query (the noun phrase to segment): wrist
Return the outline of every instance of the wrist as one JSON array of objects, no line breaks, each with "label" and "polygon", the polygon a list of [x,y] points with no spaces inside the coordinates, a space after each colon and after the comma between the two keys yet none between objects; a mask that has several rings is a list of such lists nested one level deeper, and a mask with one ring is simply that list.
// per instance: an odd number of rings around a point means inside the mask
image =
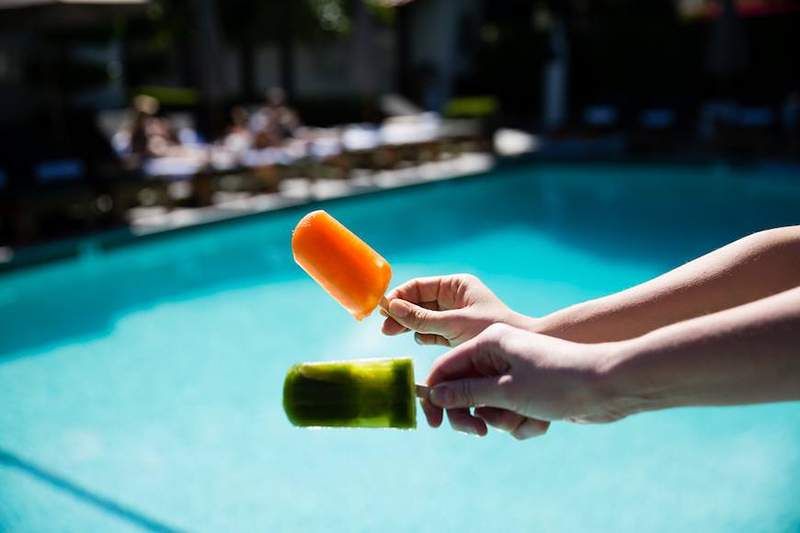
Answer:
[{"label": "wrist", "polygon": [[598,360],[597,370],[598,396],[605,410],[616,419],[621,418],[637,413],[670,407],[667,401],[666,386],[649,359],[646,340],[643,336],[633,339],[607,343],[600,345],[604,352]]},{"label": "wrist", "polygon": [[530,322],[530,331],[537,333],[575,342],[585,343],[590,342],[600,342],[602,338],[593,338],[592,328],[585,326],[596,313],[593,301],[582,302],[535,319]]},{"label": "wrist", "polygon": [[503,321],[501,322],[513,327],[534,333],[543,333],[539,330],[543,327],[542,319],[525,315],[509,309]]}]

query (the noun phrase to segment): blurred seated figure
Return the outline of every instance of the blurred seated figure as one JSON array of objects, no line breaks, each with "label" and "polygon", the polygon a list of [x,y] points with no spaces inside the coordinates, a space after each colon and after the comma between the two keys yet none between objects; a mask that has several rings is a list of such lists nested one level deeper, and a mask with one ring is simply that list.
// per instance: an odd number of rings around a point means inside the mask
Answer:
[{"label": "blurred seated figure", "polygon": [[143,95],[139,95],[134,98],[133,103],[133,121],[129,128],[128,149],[133,154],[142,155],[146,153],[148,149],[147,134],[149,123],[154,117],[159,107],[157,100],[151,97]]},{"label": "blurred seated figure", "polygon": [[248,127],[249,115],[247,111],[241,106],[236,106],[231,109],[230,116],[230,124],[227,129],[223,142],[224,146],[230,150],[239,153],[249,149],[253,142],[253,135]]},{"label": "blurred seated figure", "polygon": [[250,121],[250,128],[254,136],[254,148],[263,148],[279,146],[287,140],[297,136],[301,123],[298,114],[286,104],[285,92],[280,88],[274,87],[267,92],[266,105],[253,115]]},{"label": "blurred seated figure", "polygon": [[143,157],[157,157],[169,155],[172,147],[179,145],[177,135],[171,124],[167,119],[157,116],[159,105],[155,98],[145,95],[137,95],[134,100],[134,116],[130,131],[130,151],[133,155]]},{"label": "blurred seated figure", "polygon": [[286,104],[285,92],[280,88],[271,88],[268,93],[267,104],[270,113],[271,121],[276,129],[279,131],[282,137],[286,138],[295,136],[301,124],[298,114]]},{"label": "blurred seated figure", "polygon": [[263,128],[258,130],[254,133],[253,142],[253,147],[257,149],[261,149],[275,147],[279,147],[284,139],[279,133],[276,128],[269,124],[268,124]]},{"label": "blurred seated figure", "polygon": [[208,148],[190,125],[175,127],[181,122],[190,121],[158,116],[159,104],[155,98],[145,95],[137,95],[133,101],[132,118],[113,135],[112,143],[118,155],[122,157],[128,170],[140,170],[149,176],[172,177],[190,176],[201,170],[208,162]]}]

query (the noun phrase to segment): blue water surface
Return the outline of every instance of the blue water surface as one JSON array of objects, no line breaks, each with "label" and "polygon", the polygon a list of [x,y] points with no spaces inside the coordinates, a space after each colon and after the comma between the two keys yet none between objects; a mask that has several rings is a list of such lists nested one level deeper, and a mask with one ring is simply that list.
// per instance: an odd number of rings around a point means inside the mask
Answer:
[{"label": "blue water surface", "polygon": [[[200,531],[383,531],[617,531],[792,532],[800,530],[800,407],[797,403],[740,408],[684,409],[639,415],[611,425],[583,426],[556,423],[545,437],[522,443],[494,432],[484,440],[426,426],[421,415],[418,431],[296,429],[287,422],[280,405],[283,374],[296,361],[413,355],[419,381],[443,349],[416,346],[410,336],[383,338],[377,315],[357,323],[292,263],[289,232],[308,207],[165,237],[1,277],[0,287],[0,532],[181,530]],[[325,208],[368,241],[393,264],[395,283],[417,276],[471,271],[515,309],[536,316],[639,283],[738,237],[768,227],[800,223],[800,181],[797,177],[715,167],[573,165],[520,167],[481,176],[324,204]]]}]

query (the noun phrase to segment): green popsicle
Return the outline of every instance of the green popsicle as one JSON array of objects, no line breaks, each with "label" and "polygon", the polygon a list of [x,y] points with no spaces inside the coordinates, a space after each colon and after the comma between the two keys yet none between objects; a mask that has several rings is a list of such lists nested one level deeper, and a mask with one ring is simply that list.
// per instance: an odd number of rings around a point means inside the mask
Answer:
[{"label": "green popsicle", "polygon": [[371,359],[345,361],[305,363],[294,365],[288,372],[284,383],[283,400],[284,410],[292,424],[303,427],[340,427],[412,429],[416,427],[416,406],[413,361],[409,358]]}]

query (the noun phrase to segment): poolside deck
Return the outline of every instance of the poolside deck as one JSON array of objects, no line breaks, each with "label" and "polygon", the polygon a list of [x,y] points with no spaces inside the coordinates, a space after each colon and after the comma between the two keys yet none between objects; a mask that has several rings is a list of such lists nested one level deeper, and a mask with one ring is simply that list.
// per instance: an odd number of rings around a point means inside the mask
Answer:
[{"label": "poolside deck", "polygon": [[306,178],[285,179],[280,183],[278,192],[252,195],[244,194],[232,194],[211,206],[195,208],[180,208],[169,211],[158,208],[141,208],[130,211],[132,233],[137,236],[173,230],[177,228],[206,224],[248,215],[253,215],[328,199],[355,196],[372,192],[473,175],[491,170],[494,165],[494,158],[488,154],[478,153],[466,153],[449,160],[432,162],[417,166],[380,171],[375,173],[363,173],[346,180],[332,179],[314,180]]},{"label": "poolside deck", "polygon": [[472,176],[490,171],[497,166],[497,158],[485,152],[466,152],[451,158],[433,161],[417,165],[370,172],[355,172],[347,179],[288,178],[280,181],[276,193],[219,193],[211,205],[196,207],[176,207],[171,209],[161,206],[132,208],[128,213],[128,226],[91,235],[64,239],[17,249],[0,245],[0,272],[9,271],[89,253],[95,249],[110,248],[134,242],[142,238],[224,222],[310,204],[321,201],[357,196],[440,181]]}]

